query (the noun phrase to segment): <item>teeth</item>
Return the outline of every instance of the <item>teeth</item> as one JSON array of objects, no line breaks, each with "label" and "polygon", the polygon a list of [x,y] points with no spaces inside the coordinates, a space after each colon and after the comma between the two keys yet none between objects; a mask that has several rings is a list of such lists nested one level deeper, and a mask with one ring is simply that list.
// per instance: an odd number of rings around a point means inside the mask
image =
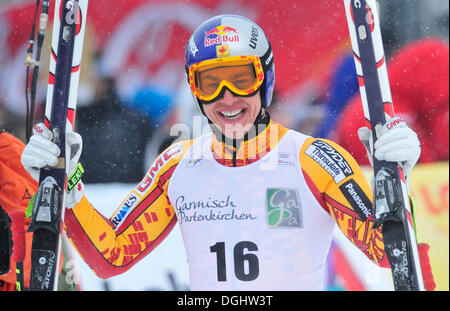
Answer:
[{"label": "teeth", "polygon": [[232,119],[237,118],[241,113],[244,109],[239,109],[239,110],[224,112],[226,111],[220,112],[224,117]]}]

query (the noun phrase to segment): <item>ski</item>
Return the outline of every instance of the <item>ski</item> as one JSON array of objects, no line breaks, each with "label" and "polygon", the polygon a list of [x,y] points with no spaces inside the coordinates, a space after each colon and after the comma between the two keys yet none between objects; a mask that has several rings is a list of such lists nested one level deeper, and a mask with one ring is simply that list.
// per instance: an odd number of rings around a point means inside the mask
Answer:
[{"label": "ski", "polygon": [[39,187],[34,201],[32,217],[28,231],[33,233],[31,256],[30,290],[53,291],[57,289],[60,264],[61,246],[61,230],[64,217],[64,202],[67,185],[67,163],[69,155],[65,141],[66,129],[73,128],[75,119],[76,103],[80,71],[80,67],[86,22],[88,0],[55,0],[53,32],[46,105],[44,123],[52,132],[54,137],[53,141],[57,144],[61,151],[56,167],[40,169]]},{"label": "ski", "polygon": [[[391,268],[395,290],[411,291],[424,290],[424,284],[420,264],[414,225],[407,186],[403,172],[397,163],[379,161],[373,157],[374,179],[374,210],[375,218],[374,229],[382,224],[382,229],[385,251]],[[394,117],[394,112],[379,21],[379,14],[376,0],[344,0],[346,14],[364,112],[367,126],[372,129],[374,143],[378,137],[377,129],[386,123],[387,119]]]}]

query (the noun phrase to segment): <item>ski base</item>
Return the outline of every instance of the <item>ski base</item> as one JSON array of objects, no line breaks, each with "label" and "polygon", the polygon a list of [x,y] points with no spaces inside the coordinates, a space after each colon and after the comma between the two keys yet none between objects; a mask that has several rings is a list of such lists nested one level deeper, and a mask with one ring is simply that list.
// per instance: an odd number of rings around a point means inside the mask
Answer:
[{"label": "ski base", "polygon": [[28,231],[33,233],[33,237],[31,253],[31,260],[30,291],[54,291],[57,283],[59,255],[60,249],[61,220],[63,219],[63,185],[58,185],[57,180],[64,180],[65,176],[65,169],[52,169],[41,170],[41,177],[43,180],[40,185],[34,201],[32,216]]},{"label": "ski base", "polygon": [[[33,244],[36,248],[32,248],[31,257],[32,262],[37,263],[33,268],[34,268],[30,276],[30,290],[43,291],[54,291],[58,257],[56,252],[51,249],[59,249],[54,245],[50,245],[52,241],[57,241],[59,236],[47,230],[39,230],[34,233],[39,233],[37,238],[33,240]],[[43,247],[35,246],[36,244],[38,245],[42,245]]]},{"label": "ski base", "polygon": [[387,221],[389,222],[384,223],[382,228],[385,252],[391,267],[393,279],[394,287],[396,291],[416,291],[420,290],[419,285],[416,281],[417,277],[411,267],[414,267],[413,258],[411,251],[411,244],[407,237],[404,224],[400,222]]}]

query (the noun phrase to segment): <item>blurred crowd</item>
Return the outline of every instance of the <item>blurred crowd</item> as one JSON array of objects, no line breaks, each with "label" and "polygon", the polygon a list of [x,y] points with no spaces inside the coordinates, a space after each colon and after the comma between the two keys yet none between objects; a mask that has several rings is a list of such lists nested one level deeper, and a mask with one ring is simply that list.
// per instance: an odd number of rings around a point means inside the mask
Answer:
[{"label": "blurred crowd", "polygon": [[[118,78],[103,73],[99,65],[102,59],[101,51],[90,51],[90,60],[94,65],[88,75],[84,75],[80,84],[80,100],[76,118],[76,129],[84,139],[81,161],[86,170],[85,183],[124,182],[138,182],[157,154],[177,138],[176,134],[170,132],[174,124],[183,123],[192,128],[192,118],[198,113],[186,86],[173,91],[164,89],[153,83],[145,84],[131,96],[123,96],[116,86]],[[418,134],[422,145],[422,154],[418,162],[448,161],[449,117],[448,81],[449,76],[448,23],[448,3],[446,10],[436,11],[435,6],[425,6],[420,2],[407,0],[400,11],[397,1],[384,1],[381,5],[382,30],[387,59],[387,63],[396,114],[400,115]],[[309,81],[288,94],[281,93],[275,88],[274,104],[269,108],[273,119],[290,128],[298,130],[306,134],[333,140],[351,152],[361,165],[368,165],[367,155],[357,136],[357,129],[363,125],[363,113],[352,53],[349,47],[338,53],[323,82],[317,83]],[[25,115],[9,110],[0,97],[0,128],[9,132],[25,142]],[[42,121],[44,101],[37,104],[35,122]],[[89,88],[82,87],[89,84]]]}]

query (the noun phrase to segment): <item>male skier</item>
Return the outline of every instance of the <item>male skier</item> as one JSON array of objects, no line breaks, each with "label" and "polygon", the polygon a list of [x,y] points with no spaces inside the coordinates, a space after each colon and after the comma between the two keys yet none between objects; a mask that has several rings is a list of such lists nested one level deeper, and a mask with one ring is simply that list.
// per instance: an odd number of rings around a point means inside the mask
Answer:
[{"label": "male skier", "polygon": [[[155,248],[169,233],[178,220],[183,237],[190,274],[191,290],[323,290],[325,286],[325,263],[336,225],[370,260],[384,267],[389,266],[385,255],[381,228],[373,229],[373,214],[371,189],[358,165],[349,153],[332,141],[314,138],[284,127],[270,118],[267,109],[271,103],[275,79],[274,56],[269,42],[263,30],[252,21],[237,15],[220,15],[207,20],[196,29],[186,46],[185,63],[188,82],[200,110],[209,122],[212,132],[198,138],[174,143],[156,159],[142,180],[124,199],[109,219],[97,212],[83,193],[82,181],[67,195],[64,225],[68,236],[84,259],[99,277],[106,278],[125,272]],[[383,125],[384,133],[367,152],[378,159],[400,163],[407,177],[420,155],[420,145],[415,132],[398,118]],[[51,142],[52,134],[43,124],[37,124],[22,157],[23,166],[37,179],[40,168],[56,165],[59,149]],[[79,150],[70,162],[72,172],[77,164],[82,138],[72,131],[68,144]],[[370,145],[370,130],[366,128],[359,130],[363,141]]]}]

